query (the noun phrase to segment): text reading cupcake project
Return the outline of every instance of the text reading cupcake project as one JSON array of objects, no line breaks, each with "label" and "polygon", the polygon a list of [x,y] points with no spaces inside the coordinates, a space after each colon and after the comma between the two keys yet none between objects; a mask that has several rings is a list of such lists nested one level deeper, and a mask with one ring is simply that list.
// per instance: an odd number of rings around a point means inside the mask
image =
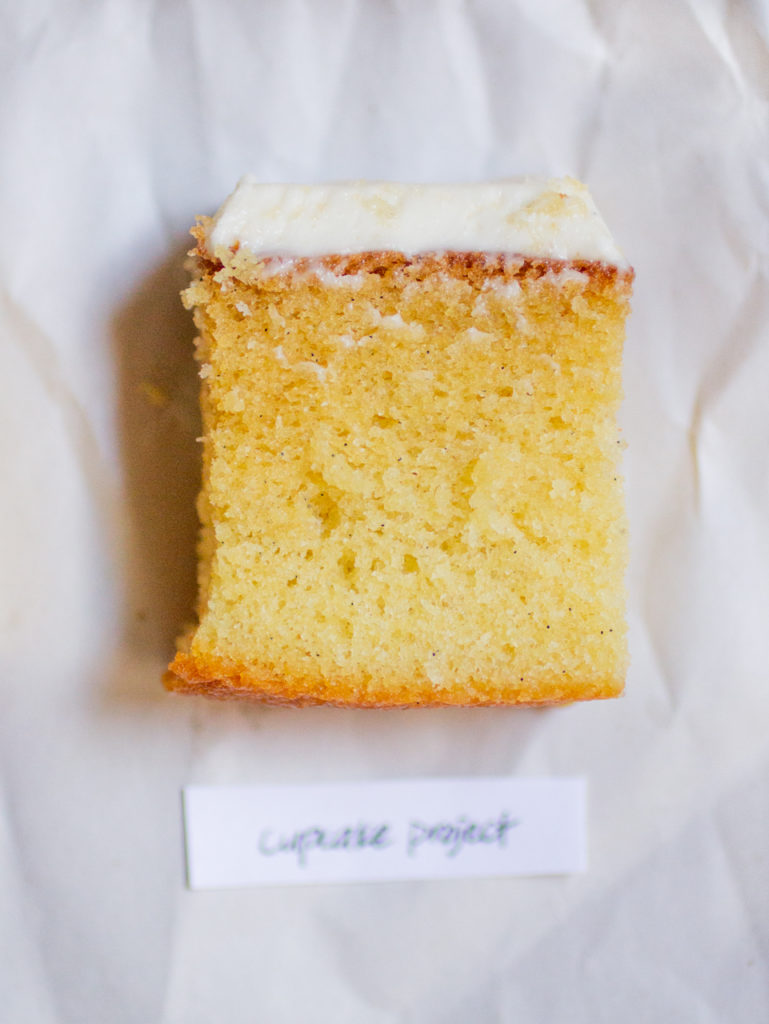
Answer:
[{"label": "text reading cupcake project", "polygon": [[353,853],[366,849],[384,851],[399,843],[404,844],[408,857],[415,857],[431,848],[439,848],[447,857],[457,856],[463,848],[477,844],[506,846],[508,832],[520,823],[504,810],[494,818],[478,821],[464,814],[455,820],[427,823],[417,820],[409,820],[406,831],[400,833],[392,822],[327,827],[316,825],[284,835],[265,828],[259,836],[258,850],[261,855],[270,857],[287,854],[295,857],[299,867],[308,867],[311,853]]},{"label": "text reading cupcake project", "polygon": [[279,885],[572,873],[585,869],[585,786],[582,779],[527,779],[479,778],[471,779],[415,779],[381,782],[276,786],[188,787],[183,791],[189,884],[192,889]]}]

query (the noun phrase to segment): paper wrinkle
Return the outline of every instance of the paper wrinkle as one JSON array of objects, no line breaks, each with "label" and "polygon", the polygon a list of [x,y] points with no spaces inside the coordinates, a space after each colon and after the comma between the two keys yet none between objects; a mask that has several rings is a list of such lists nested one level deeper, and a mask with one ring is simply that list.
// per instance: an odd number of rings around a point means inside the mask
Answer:
[{"label": "paper wrinkle", "polygon": [[357,957],[359,946],[357,929],[341,922],[335,914],[325,913],[321,915],[322,926],[328,937],[328,943],[325,951],[327,958],[333,962],[333,969],[359,1004],[360,1008],[377,1015],[371,1019],[378,1021],[395,1023],[402,1018],[396,1006],[392,1005],[394,994],[375,990],[365,974],[365,956],[360,962]]},{"label": "paper wrinkle", "polygon": [[714,836],[719,846],[726,867],[725,878],[732,894],[733,902],[740,908],[746,932],[752,936],[756,946],[760,948],[766,941],[766,922],[758,922],[753,911],[754,893],[745,886],[742,872],[734,856],[733,842],[726,832],[715,807],[709,817]]},{"label": "paper wrinkle", "polygon": [[[644,1022],[651,1020],[753,1020],[752,1011],[765,1003],[757,959],[743,977],[734,976],[727,960],[745,961],[745,954],[760,954],[761,942],[745,942],[729,900],[712,869],[722,865],[716,842],[712,841],[708,813],[680,821],[677,833],[657,839],[654,849],[613,885],[605,879],[592,900],[581,901],[545,942],[530,951],[507,971],[513,985],[531,994],[531,1001],[519,1015],[524,1020],[574,1020],[574,991],[580,992],[579,1020],[616,1019]],[[547,953],[558,966],[559,985],[548,988]],[[625,971],[625,984],[616,990],[605,965]],[[541,971],[540,985],[521,986],[519,979]],[[628,1005],[622,996],[633,990],[639,1001]]]},{"label": "paper wrinkle", "polygon": [[[657,672],[657,678],[662,685],[666,696],[668,711],[673,712],[678,710],[679,704],[675,685],[673,681],[674,674],[668,667],[660,645],[656,639],[656,632],[645,621],[644,626],[648,649],[652,654]],[[655,609],[651,608],[646,618],[653,618]]]},{"label": "paper wrinkle", "polygon": [[589,3],[578,0],[565,6],[555,0],[524,0],[521,4],[523,16],[530,20],[538,29],[552,39],[555,44],[595,64],[607,59],[607,45],[594,16]]},{"label": "paper wrinkle", "polygon": [[[755,842],[751,842],[761,831],[762,820],[765,816],[766,791],[763,782],[769,769],[769,759],[765,756],[761,767],[754,766],[742,775],[715,807],[716,824],[728,851],[730,872],[739,891],[747,921],[746,931],[750,936],[756,949],[765,954],[769,940],[767,936],[767,921],[769,917],[769,891],[764,884],[765,870],[765,856],[755,857]],[[752,822],[747,835],[735,828],[735,823],[745,820]],[[742,937],[738,934],[734,936],[735,944]],[[765,989],[769,990],[769,981],[764,980]]]},{"label": "paper wrinkle", "polygon": [[78,462],[85,482],[100,505],[104,516],[114,508],[115,489],[111,480],[94,431],[90,415],[68,382],[54,343],[35,323],[27,311],[18,306],[6,288],[0,288],[0,317],[6,317],[9,325],[8,336],[27,360],[51,401],[60,411],[62,424],[70,435],[72,451]]},{"label": "paper wrinkle", "polygon": [[165,951],[167,958],[168,967],[165,976],[165,983],[162,992],[158,994],[157,1006],[158,1010],[157,1019],[159,1024],[166,1024],[176,1019],[173,1009],[177,984],[184,987],[184,980],[177,982],[177,976],[183,971],[185,962],[184,949],[184,935],[186,931],[185,922],[185,895],[182,891],[178,891],[173,910],[173,925],[170,929],[170,937],[169,944]]},{"label": "paper wrinkle", "polygon": [[[4,1013],[20,1011],[13,1020],[34,1019],[35,1024],[44,1024],[57,1020],[54,1010],[55,1001],[49,972],[46,970],[44,949],[38,929],[40,918],[39,894],[36,890],[34,877],[30,877],[25,855],[26,845],[13,809],[11,796],[6,791],[0,774],[0,863],[3,882],[0,892],[0,920],[6,924],[17,922],[17,931],[8,933],[8,949],[5,935],[0,936],[0,984],[5,971],[14,965],[15,969],[13,980],[8,975],[8,983],[1,986]],[[22,1011],[31,1015],[25,1018]]]},{"label": "paper wrinkle", "polygon": [[[742,99],[752,103],[755,97],[753,88],[748,82],[735,52],[726,21],[719,18],[716,6],[712,4],[704,4],[695,0],[686,0],[692,15],[715,52],[728,70],[731,77],[740,94]],[[736,16],[739,17],[739,5],[732,4],[732,10],[738,12]],[[764,40],[765,55],[769,50]]]},{"label": "paper wrinkle", "polygon": [[485,71],[477,24],[470,7],[453,4],[449,4],[440,8],[444,36],[456,80],[461,83],[460,98],[463,104],[463,118],[468,134],[480,151],[480,163],[484,163],[493,144],[494,132],[492,109],[490,100],[491,86]]},{"label": "paper wrinkle", "polygon": [[693,471],[696,507],[699,514],[702,510],[702,440],[703,430],[708,428],[718,433],[720,428],[713,422],[713,412],[725,394],[732,388],[766,331],[769,323],[769,292],[765,275],[756,268],[742,300],[733,315],[733,322],[711,362],[701,373],[695,395],[688,434]]}]

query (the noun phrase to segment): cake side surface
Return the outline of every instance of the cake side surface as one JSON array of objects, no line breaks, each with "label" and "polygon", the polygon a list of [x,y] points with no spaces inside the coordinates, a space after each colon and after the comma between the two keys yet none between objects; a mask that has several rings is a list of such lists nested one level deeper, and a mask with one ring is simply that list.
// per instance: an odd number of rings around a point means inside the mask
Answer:
[{"label": "cake side surface", "polygon": [[210,221],[198,229],[200,277],[187,293],[199,330],[205,428],[199,623],[170,667],[169,688],[218,696],[244,696],[281,703],[334,703],[350,706],[541,704],[616,695],[622,690],[627,657],[624,618],[625,530],[616,417],[621,391],[621,351],[632,278],[629,268],[595,260],[540,258],[484,252],[367,252],[287,259],[238,247],[210,252]]}]

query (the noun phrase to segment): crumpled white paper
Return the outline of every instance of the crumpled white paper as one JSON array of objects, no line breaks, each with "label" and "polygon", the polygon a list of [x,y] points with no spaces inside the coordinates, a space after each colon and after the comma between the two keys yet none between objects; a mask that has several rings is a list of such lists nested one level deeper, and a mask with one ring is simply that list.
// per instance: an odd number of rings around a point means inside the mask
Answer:
[{"label": "crumpled white paper", "polygon": [[[690,1021],[752,1024],[769,1016],[769,641],[769,417],[766,396],[769,373],[769,14],[747,2],[482,0],[165,3],[5,2],[0,91],[0,331],[6,384],[0,410],[0,663],[3,685],[0,743],[0,999],[3,1019],[38,1024],[247,1022]],[[361,178],[472,180],[522,173],[573,174],[585,180],[638,274],[626,354],[626,468],[632,544],[629,579],[632,663],[626,696],[620,701],[543,711],[348,712],[226,706],[167,695],[158,680],[193,600],[198,421],[190,320],[179,304],[187,230],[195,214],[212,212],[245,171],[276,182]],[[180,792],[185,783],[291,782],[462,775],[586,775],[590,794],[590,868],[585,876],[196,893],[184,889]]]}]

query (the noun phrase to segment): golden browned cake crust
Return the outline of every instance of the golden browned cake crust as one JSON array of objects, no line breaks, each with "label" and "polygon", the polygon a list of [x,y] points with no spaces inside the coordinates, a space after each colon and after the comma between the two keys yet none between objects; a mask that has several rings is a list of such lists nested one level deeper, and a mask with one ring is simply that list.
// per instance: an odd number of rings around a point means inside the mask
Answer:
[{"label": "golden browned cake crust", "polygon": [[[332,683],[312,675],[292,677],[257,672],[251,668],[216,659],[194,658],[179,651],[164,678],[166,688],[171,691],[197,694],[218,700],[233,699],[252,701],[279,706],[318,706],[327,705],[360,709],[377,708],[505,706],[514,703],[518,706],[540,707],[582,700],[605,699],[618,696],[622,688],[615,679],[599,680],[588,684],[581,679],[567,678],[557,672],[539,679],[537,688],[522,685],[515,691],[509,683],[496,689],[486,680],[469,680],[470,687],[464,699],[459,699],[454,687],[436,687],[429,682],[411,679],[390,679],[380,691],[371,686],[362,691],[359,679],[335,678]],[[517,699],[511,700],[514,691]]]},{"label": "golden browned cake crust", "polygon": [[616,413],[621,395],[621,352],[633,272],[607,263],[472,252],[423,253],[373,252],[285,260],[237,250],[208,252],[204,219],[195,230],[197,276],[184,301],[196,310],[204,421],[204,484],[199,505],[201,517],[199,623],[184,639],[165,679],[168,689],[219,698],[247,698],[275,704],[362,707],[541,705],[616,696],[623,688],[627,658],[623,578],[626,546]]}]

